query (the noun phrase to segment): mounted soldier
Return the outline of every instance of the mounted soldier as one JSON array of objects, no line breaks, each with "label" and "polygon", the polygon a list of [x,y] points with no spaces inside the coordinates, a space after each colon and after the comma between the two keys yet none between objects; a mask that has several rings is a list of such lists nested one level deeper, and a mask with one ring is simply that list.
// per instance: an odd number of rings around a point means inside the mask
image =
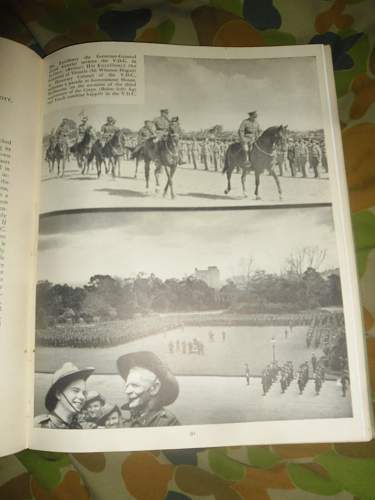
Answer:
[{"label": "mounted soldier", "polygon": [[68,142],[68,140],[70,133],[69,121],[67,118],[63,118],[63,119],[59,126],[57,127],[55,135],[57,143],[58,142]]},{"label": "mounted soldier", "polygon": [[167,109],[163,109],[161,110],[160,111],[160,116],[159,116],[153,120],[154,126],[155,124],[156,135],[158,139],[164,138],[167,134],[169,130],[170,124],[171,122],[169,118],[169,110]]},{"label": "mounted soldier", "polygon": [[104,142],[108,142],[119,129],[116,125],[116,121],[112,116],[108,116],[106,122],[101,128],[101,132]]},{"label": "mounted soldier", "polygon": [[252,147],[254,143],[261,134],[261,130],[259,125],[257,121],[257,111],[252,111],[248,113],[249,117],[241,122],[238,133],[240,142],[246,153],[249,161],[250,161],[250,154]]},{"label": "mounted soldier", "polygon": [[148,139],[152,139],[156,137],[156,128],[153,121],[149,120],[144,120],[144,124],[138,132],[137,137],[137,146],[133,149],[132,154],[132,158],[136,158],[138,156],[137,155],[144,145],[144,144]]},{"label": "mounted soldier", "polygon": [[78,133],[77,142],[81,141],[83,138],[88,127],[88,117],[87,115],[83,115],[81,119],[81,121],[78,127]]}]

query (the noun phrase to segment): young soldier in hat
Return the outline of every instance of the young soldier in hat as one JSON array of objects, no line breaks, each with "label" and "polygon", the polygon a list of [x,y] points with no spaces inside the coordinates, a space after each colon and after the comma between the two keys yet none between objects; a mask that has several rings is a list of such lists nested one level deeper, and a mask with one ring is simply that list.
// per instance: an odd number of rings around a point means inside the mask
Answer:
[{"label": "young soldier in hat", "polygon": [[118,370],[126,385],[125,392],[128,400],[125,406],[130,412],[130,418],[124,422],[124,426],[131,427],[155,427],[179,425],[177,418],[169,411],[164,408],[174,402],[177,398],[179,391],[178,383],[175,377],[154,353],[147,351],[135,352],[123,355],[117,361]]},{"label": "young soldier in hat", "polygon": [[256,140],[260,134],[260,127],[257,121],[257,111],[252,111],[248,113],[249,117],[241,122],[238,133],[240,142],[244,149],[247,155],[249,162],[250,160],[250,153],[253,145]]},{"label": "young soldier in hat", "polygon": [[73,363],[67,362],[53,374],[52,383],[45,397],[45,405],[50,414],[38,416],[34,418],[34,427],[54,429],[83,429],[78,420],[78,416],[82,410],[86,401],[86,379],[93,373],[94,368],[90,367],[81,369],[77,368]]}]

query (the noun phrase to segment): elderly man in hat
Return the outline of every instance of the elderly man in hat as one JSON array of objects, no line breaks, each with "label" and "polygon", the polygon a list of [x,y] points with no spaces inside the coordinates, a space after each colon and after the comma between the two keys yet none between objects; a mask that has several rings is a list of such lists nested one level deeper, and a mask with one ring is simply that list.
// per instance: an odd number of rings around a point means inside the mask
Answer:
[{"label": "elderly man in hat", "polygon": [[129,427],[157,427],[179,425],[177,418],[169,411],[164,408],[173,403],[177,398],[179,391],[178,383],[175,377],[154,353],[147,351],[141,351],[126,354],[120,357],[117,361],[118,370],[125,383],[125,391],[128,401],[122,408],[127,409],[130,413],[130,418],[124,421],[124,426]]},{"label": "elderly man in hat", "polygon": [[240,125],[238,133],[240,142],[244,149],[246,153],[248,159],[250,162],[250,153],[253,145],[256,140],[259,136],[261,132],[260,127],[257,121],[257,111],[252,111],[248,113],[248,118],[242,121]]},{"label": "elderly man in hat", "polygon": [[85,404],[87,395],[86,390],[86,381],[93,372],[95,368],[90,367],[79,369],[73,363],[67,362],[53,374],[52,383],[45,397],[45,405],[49,413],[35,417],[34,422],[34,427],[54,429],[83,429],[78,421],[78,417]]}]

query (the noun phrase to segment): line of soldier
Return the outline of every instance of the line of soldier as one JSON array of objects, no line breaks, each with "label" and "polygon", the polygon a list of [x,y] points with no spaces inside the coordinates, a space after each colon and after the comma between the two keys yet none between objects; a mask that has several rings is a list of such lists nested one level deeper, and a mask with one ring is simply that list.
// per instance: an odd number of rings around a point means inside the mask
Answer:
[{"label": "line of soldier", "polygon": [[[233,134],[228,138],[209,137],[185,139],[180,144],[180,164],[187,163],[191,165],[196,169],[203,165],[204,170],[222,171],[224,164],[224,158],[225,152],[230,143],[239,140],[248,156],[252,146],[261,133],[260,127],[256,119],[257,111],[250,111],[247,118],[241,122],[237,135]],[[326,173],[328,170],[324,139],[319,139],[298,136],[294,138],[289,136],[287,147],[276,151],[276,164],[282,177],[285,173],[285,168],[289,165],[290,175],[294,177],[298,175],[308,178],[307,169],[307,163],[313,172],[315,178],[319,178],[319,167]],[[145,120],[143,125],[137,133],[137,139],[129,137],[129,147],[134,147],[133,154],[129,149],[125,151],[126,159],[132,159],[141,148],[145,141],[152,138],[158,140],[162,138],[169,132],[176,134],[183,138],[178,116],[169,118],[169,109],[160,109],[160,115],[153,120]],[[58,142],[68,142],[71,134],[70,120],[64,118],[56,130],[52,129],[49,138],[48,150]],[[113,116],[108,116],[100,131],[100,138],[104,143],[110,140],[119,129]],[[80,142],[88,128],[93,129],[88,123],[88,115],[83,115],[77,129],[75,142]]]},{"label": "line of soldier", "polygon": [[144,318],[140,326],[136,321],[127,323],[126,327],[120,323],[116,329],[116,323],[113,328],[100,325],[79,325],[55,326],[50,329],[44,330],[37,330],[36,341],[38,346],[69,347],[89,347],[93,348],[120,345],[143,336],[165,332],[176,328],[180,326],[180,321],[171,321],[165,324],[165,320],[154,317],[145,320]]},{"label": "line of soldier", "polygon": [[183,354],[188,354],[188,355],[192,354],[205,355],[205,344],[196,338],[195,337],[192,341],[188,341],[184,340],[181,341],[178,339],[174,341],[172,340],[168,342],[168,349],[170,354],[180,353]]},{"label": "line of soldier", "polygon": [[261,381],[263,392],[263,396],[265,396],[271,387],[274,382],[276,382],[278,374],[280,370],[280,368],[277,361],[274,361],[269,364],[266,367],[262,372],[261,375]]},{"label": "line of soldier", "polygon": [[87,392],[87,380],[95,370],[93,367],[79,368],[70,362],[64,363],[52,376],[51,384],[45,396],[45,404],[48,414],[39,415],[34,418],[34,427],[49,429],[85,429],[135,427],[158,427],[179,425],[178,418],[165,407],[170,405],[177,399],[179,392],[179,385],[176,378],[168,368],[155,354],[149,351],[139,351],[126,354],[117,359],[118,372],[125,382],[124,395],[125,403],[120,405],[107,402],[101,393],[94,391]]}]

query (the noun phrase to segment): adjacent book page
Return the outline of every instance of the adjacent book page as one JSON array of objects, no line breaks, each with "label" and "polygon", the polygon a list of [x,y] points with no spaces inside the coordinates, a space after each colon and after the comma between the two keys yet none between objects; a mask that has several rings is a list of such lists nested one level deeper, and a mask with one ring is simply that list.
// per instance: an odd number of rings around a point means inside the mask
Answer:
[{"label": "adjacent book page", "polygon": [[1,438],[0,443],[0,455],[10,454],[27,447],[27,433],[28,394],[30,353],[28,344],[33,337],[34,327],[35,250],[37,229],[37,214],[36,203],[39,184],[39,160],[41,129],[42,80],[42,61],[35,53],[21,45],[4,39],[0,39],[0,392],[2,400],[0,419]]},{"label": "adjacent book page", "polygon": [[64,49],[45,59],[46,98],[44,119],[36,311],[34,425],[30,433],[32,447],[68,451],[147,449],[296,442],[365,440],[371,437],[368,391],[353,246],[331,64],[323,46],[254,49],[221,49],[102,43]]}]

